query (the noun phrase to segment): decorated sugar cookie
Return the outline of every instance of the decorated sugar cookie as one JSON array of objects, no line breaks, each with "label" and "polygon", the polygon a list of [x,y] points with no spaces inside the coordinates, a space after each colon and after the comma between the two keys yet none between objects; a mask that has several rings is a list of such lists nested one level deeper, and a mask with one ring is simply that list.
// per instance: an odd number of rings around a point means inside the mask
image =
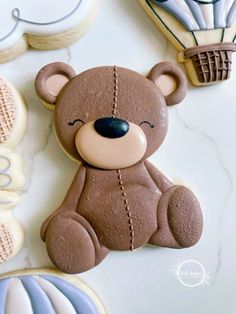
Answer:
[{"label": "decorated sugar cookie", "polygon": [[8,274],[0,277],[0,314],[50,314],[54,313],[61,314],[105,314],[105,310],[101,302],[93,290],[77,277],[63,274],[52,270],[47,269],[43,270],[36,270],[20,271]]},{"label": "decorated sugar cookie", "polygon": [[176,48],[178,52],[178,62],[184,63],[190,79],[193,85],[197,86],[214,84],[229,79],[232,69],[232,53],[236,51],[236,1],[232,0],[205,0],[201,1],[195,0],[139,0],[142,6],[158,27]]},{"label": "decorated sugar cookie", "polygon": [[25,0],[18,1],[14,0],[10,0],[3,3],[0,13],[0,62],[6,62],[16,57],[26,51],[29,46],[41,50],[57,49],[67,47],[77,40],[86,32],[94,18],[96,13],[97,0],[46,0],[37,1]]},{"label": "decorated sugar cookie", "polygon": [[23,136],[27,125],[27,115],[26,106],[22,98],[16,89],[8,82],[4,79],[0,77],[0,263],[6,262],[17,254],[22,246],[23,242],[23,232],[22,228],[14,218],[11,211],[20,201],[20,197],[18,193],[22,188],[25,182],[25,179],[23,171],[23,163],[21,158],[17,153],[13,152],[14,147],[17,145]]},{"label": "decorated sugar cookie", "polygon": [[88,70],[77,76],[71,67],[63,63],[55,63],[47,65],[38,74],[35,83],[37,94],[47,106],[54,107],[56,134],[63,149],[74,159],[82,162],[63,203],[44,223],[41,229],[41,236],[46,245],[49,256],[54,264],[61,270],[68,273],[77,273],[89,270],[100,263],[111,250],[132,251],[147,244],[173,248],[187,248],[198,242],[202,231],[202,217],[200,205],[194,194],[187,187],[174,185],[146,159],[157,151],[164,140],[168,129],[168,116],[167,107],[181,102],[186,95],[187,85],[185,76],[175,63],[164,62],[153,67],[147,78],[131,70],[114,66],[100,67]]}]

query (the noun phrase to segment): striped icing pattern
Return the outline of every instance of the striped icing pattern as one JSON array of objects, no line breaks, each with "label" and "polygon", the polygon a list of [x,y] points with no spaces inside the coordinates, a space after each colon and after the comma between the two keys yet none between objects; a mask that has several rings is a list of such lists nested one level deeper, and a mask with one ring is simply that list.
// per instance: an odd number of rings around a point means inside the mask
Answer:
[{"label": "striped icing pattern", "polygon": [[10,277],[6,279],[0,280],[0,314],[13,314],[17,313],[32,314],[99,314],[98,308],[90,296],[80,289],[67,281],[55,276],[47,275],[23,275],[25,276],[14,277]]}]

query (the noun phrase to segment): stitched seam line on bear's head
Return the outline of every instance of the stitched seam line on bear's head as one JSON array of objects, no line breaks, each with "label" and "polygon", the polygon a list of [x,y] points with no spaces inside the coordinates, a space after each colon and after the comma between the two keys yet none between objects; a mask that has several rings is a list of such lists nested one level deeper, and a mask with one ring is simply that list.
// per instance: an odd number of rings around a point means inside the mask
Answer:
[{"label": "stitched seam line on bear's head", "polygon": [[113,71],[114,69],[114,73],[113,76],[114,74],[113,80],[114,80],[113,97],[113,103],[112,114],[112,118],[115,118],[116,117],[118,101],[118,70],[116,66],[114,66]]},{"label": "stitched seam line on bear's head", "polygon": [[130,242],[130,250],[133,251],[134,249],[134,242],[135,238],[134,227],[133,223],[132,214],[130,209],[129,204],[123,183],[121,171],[120,169],[117,170],[119,185],[122,192],[122,196],[124,201],[125,209],[127,213],[129,226]]}]

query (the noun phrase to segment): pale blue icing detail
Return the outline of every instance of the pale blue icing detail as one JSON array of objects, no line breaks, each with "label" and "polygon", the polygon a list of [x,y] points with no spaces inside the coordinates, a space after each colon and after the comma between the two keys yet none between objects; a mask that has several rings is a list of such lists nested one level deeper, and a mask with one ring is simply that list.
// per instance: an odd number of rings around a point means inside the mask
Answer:
[{"label": "pale blue icing detail", "polygon": [[23,277],[19,277],[26,291],[29,296],[33,310],[34,314],[56,314],[50,301],[48,297],[44,291],[41,288],[32,276],[21,276]]},{"label": "pale blue icing detail", "polygon": [[227,17],[226,25],[227,27],[231,27],[235,20],[236,16],[236,2],[235,0],[231,8]]},{"label": "pale blue icing detail", "polygon": [[[150,0],[154,3],[168,12],[178,20],[187,30],[192,32],[198,30],[219,29],[227,27],[231,27],[236,17],[236,0],[234,2],[228,13],[228,17],[224,17],[227,15],[226,11],[228,10],[227,5],[227,0],[213,0],[209,1],[199,0],[181,0],[186,3],[190,11],[193,16],[193,20],[183,9],[175,0]],[[196,23],[199,27],[199,29],[196,29]]]},{"label": "pale blue icing detail", "polygon": [[203,30],[207,29],[204,17],[203,15],[199,4],[193,0],[185,0],[185,1],[189,7],[196,21],[199,26],[200,29]]},{"label": "pale blue icing detail", "polygon": [[5,306],[7,294],[7,291],[10,283],[10,279],[5,279],[0,281],[0,314],[5,314]]},{"label": "pale blue icing detail", "polygon": [[69,283],[57,277],[50,276],[46,276],[42,275],[40,277],[50,282],[60,291],[65,295],[74,307],[74,308],[78,314],[99,314],[97,308],[91,298],[81,290]]},{"label": "pale blue icing detail", "polygon": [[175,17],[187,30],[192,31],[194,30],[194,25],[193,23],[187,14],[184,14],[183,8],[181,8],[176,4],[174,0],[165,0],[167,1],[160,0],[162,1],[156,0],[152,0],[152,1]]},{"label": "pale blue icing detail", "polygon": [[226,1],[224,0],[220,0],[214,4],[214,26],[216,29],[225,27],[226,25],[225,21],[223,20],[224,18],[224,8]]}]

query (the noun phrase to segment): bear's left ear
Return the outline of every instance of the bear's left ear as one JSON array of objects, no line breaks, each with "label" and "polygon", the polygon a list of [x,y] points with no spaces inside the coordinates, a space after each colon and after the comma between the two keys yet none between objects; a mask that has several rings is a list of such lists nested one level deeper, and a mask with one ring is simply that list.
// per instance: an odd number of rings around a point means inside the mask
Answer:
[{"label": "bear's left ear", "polygon": [[171,106],[179,103],[185,98],[187,91],[187,81],[185,75],[176,63],[172,62],[163,62],[154,66],[149,73],[148,78],[156,84],[161,91],[165,98],[167,105]]},{"label": "bear's left ear", "polygon": [[76,76],[76,74],[73,68],[67,64],[60,62],[56,62],[47,65],[40,70],[35,80],[35,86],[36,92],[40,99],[48,105],[52,110],[62,89],[70,80]]}]

